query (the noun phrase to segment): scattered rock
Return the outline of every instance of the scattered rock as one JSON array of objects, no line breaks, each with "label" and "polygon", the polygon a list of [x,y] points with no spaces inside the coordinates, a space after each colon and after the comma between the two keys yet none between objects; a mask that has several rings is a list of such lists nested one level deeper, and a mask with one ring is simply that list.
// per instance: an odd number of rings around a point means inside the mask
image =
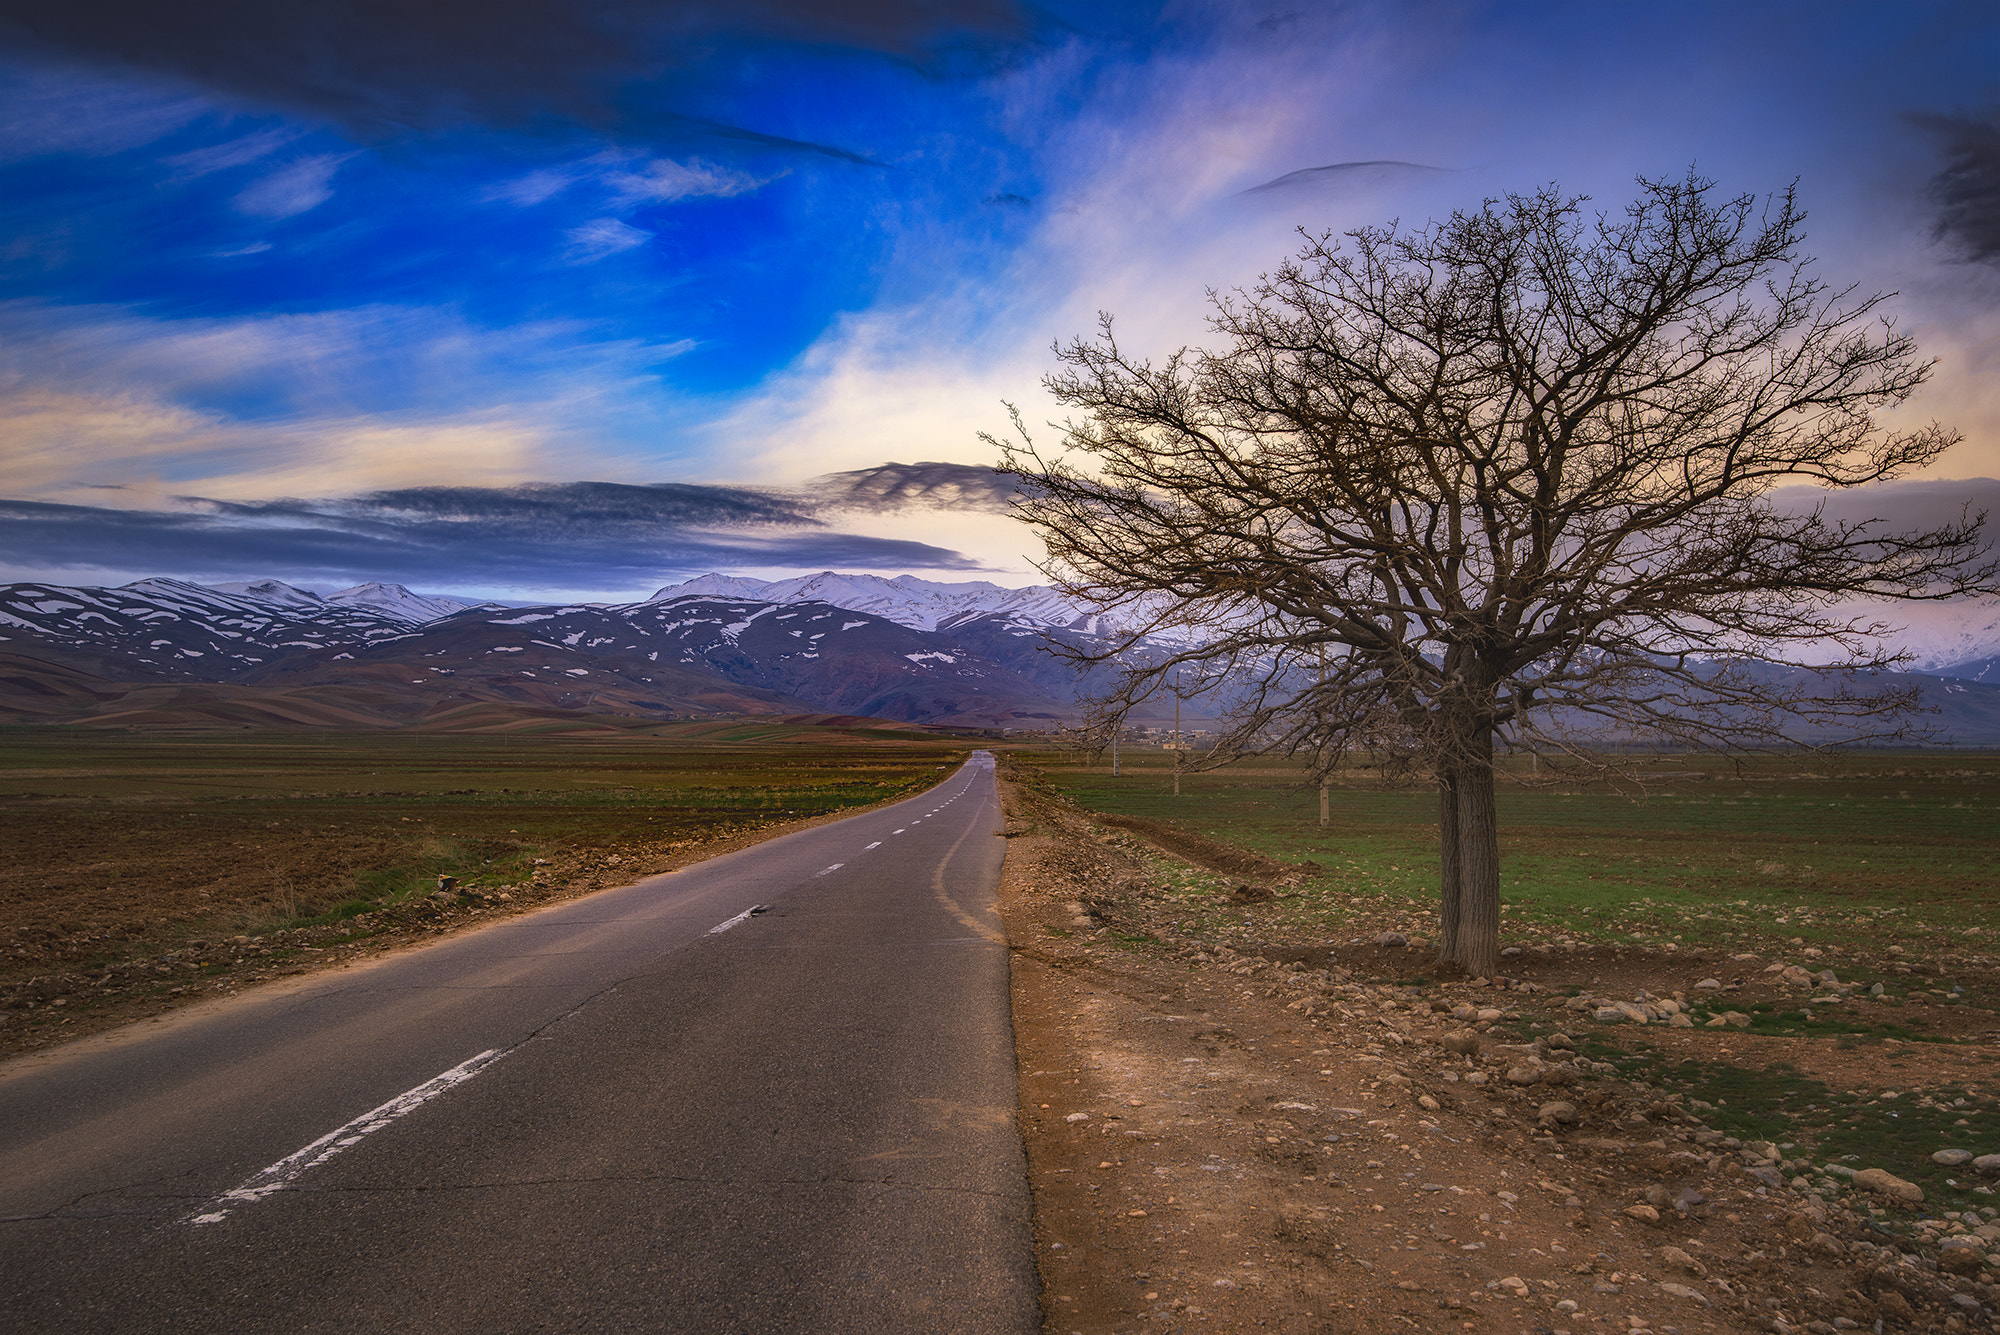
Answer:
[{"label": "scattered rock", "polygon": [[1945,1149],[1933,1153],[1930,1157],[1933,1162],[1946,1167],[1956,1167],[1972,1161],[1974,1157],[1971,1152],[1963,1149]]},{"label": "scattered rock", "polygon": [[1656,1287],[1661,1291],[1676,1297],[1697,1302],[1706,1307],[1712,1305],[1706,1295],[1691,1287],[1673,1282],[1659,1282]]},{"label": "scattered rock", "polygon": [[1655,1207],[1643,1204],[1635,1204],[1624,1209],[1623,1214],[1649,1224],[1657,1224],[1660,1219],[1658,1211]]},{"label": "scattered rock", "polygon": [[1942,1240],[1938,1257],[1939,1268],[1947,1273],[1960,1274],[1973,1274],[1985,1267],[1984,1243],[1979,1239],[1967,1237],[1952,1237]]},{"label": "scattered rock", "polygon": [[1685,1251],[1677,1247],[1668,1246],[1660,1249],[1657,1256],[1661,1262],[1685,1273],[1698,1277],[1706,1277],[1709,1271],[1704,1264]]},{"label": "scattered rock", "polygon": [[1989,1173],[2000,1173],[2000,1154],[1980,1155],[1972,1160],[1972,1167],[1982,1172]]},{"label": "scattered rock", "polygon": [[1720,990],[1723,986],[1722,982],[1716,978],[1711,977],[1702,979],[1695,984],[1695,988],[1703,990]]},{"label": "scattered rock", "polygon": [[1543,1125],[1575,1125],[1580,1119],[1580,1114],[1575,1104],[1565,1101],[1551,1101],[1541,1105],[1539,1112],[1539,1119]]},{"label": "scattered rock", "polygon": [[1476,1055],[1480,1050],[1481,1036],[1471,1029],[1453,1031],[1443,1036],[1440,1044],[1447,1050],[1460,1055]]},{"label": "scattered rock", "polygon": [[1900,1178],[1881,1168],[1869,1168],[1855,1173],[1853,1181],[1856,1188],[1906,1204],[1921,1204],[1925,1199],[1925,1194],[1920,1186]]},{"label": "scattered rock", "polygon": [[1407,936],[1399,932],[1385,932],[1378,935],[1375,939],[1375,944],[1387,947],[1405,947],[1410,943]]}]

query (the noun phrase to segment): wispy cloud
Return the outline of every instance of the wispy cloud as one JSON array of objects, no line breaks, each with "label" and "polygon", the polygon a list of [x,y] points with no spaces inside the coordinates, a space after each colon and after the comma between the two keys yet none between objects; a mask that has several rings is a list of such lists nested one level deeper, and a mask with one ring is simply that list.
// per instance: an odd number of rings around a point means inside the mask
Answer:
[{"label": "wispy cloud", "polygon": [[333,196],[332,179],[337,170],[352,154],[321,154],[301,158],[267,175],[238,193],[235,199],[236,207],[245,214],[272,219],[289,218],[312,210]]},{"label": "wispy cloud", "polygon": [[745,193],[768,183],[772,178],[716,166],[694,159],[684,163],[666,159],[653,159],[637,169],[607,173],[605,179],[617,204],[656,203],[699,197],[729,197]]},{"label": "wispy cloud", "polygon": [[203,100],[180,89],[169,90],[94,76],[71,68],[35,69],[24,64],[0,63],[0,100],[7,112],[6,134],[0,136],[0,163],[57,154],[74,154],[97,158],[127,152],[162,140],[213,111]]},{"label": "wispy cloud", "polygon": [[651,240],[654,234],[614,218],[598,218],[570,229],[565,234],[568,246],[564,257],[573,264],[588,264],[642,245]]},{"label": "wispy cloud", "polygon": [[276,126],[263,129],[217,144],[164,157],[162,163],[172,170],[176,179],[189,180],[260,161],[300,138],[305,131],[298,126]]}]

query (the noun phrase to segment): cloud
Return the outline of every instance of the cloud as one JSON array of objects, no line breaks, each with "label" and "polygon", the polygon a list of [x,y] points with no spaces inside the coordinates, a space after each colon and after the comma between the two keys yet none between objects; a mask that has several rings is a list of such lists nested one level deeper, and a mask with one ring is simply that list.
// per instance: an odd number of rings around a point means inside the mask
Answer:
[{"label": "cloud", "polygon": [[1338,163],[1295,170],[1240,192],[1244,196],[1281,192],[1312,191],[1376,184],[1405,173],[1430,173],[1448,170],[1422,164],[1395,160],[1370,160]]},{"label": "cloud", "polygon": [[516,178],[492,185],[481,195],[485,200],[510,203],[523,208],[539,205],[567,190],[579,177],[579,173],[570,169],[551,168],[537,170]]},{"label": "cloud", "polygon": [[980,569],[977,563],[949,549],[907,540],[834,530],[805,515],[792,500],[747,489],[679,484],[636,485],[581,482],[496,488],[426,486],[325,501],[216,502],[191,498],[179,509],[122,509],[28,501],[0,501],[0,561],[38,578],[102,579],[96,572],[212,579],[272,576],[296,582],[383,580],[465,590],[508,590],[564,597],[578,590],[628,590],[638,597],[661,583],[714,569]]},{"label": "cloud", "polygon": [[298,127],[275,127],[258,131],[217,144],[162,158],[163,164],[173,169],[177,180],[189,180],[261,160],[299,138],[303,132]]},{"label": "cloud", "polygon": [[683,162],[656,158],[635,171],[621,171],[607,174],[605,180],[614,193],[614,203],[628,205],[644,202],[657,203],[697,197],[730,197],[756,189],[773,179],[709,165],[698,160]]},{"label": "cloud", "polygon": [[692,0],[514,0],[504,5],[452,0],[357,6],[349,0],[213,0],[197,5],[162,6],[153,0],[0,0],[0,36],[113,71],[140,70],[184,80],[234,99],[325,119],[370,139],[464,126],[513,127],[559,122],[605,131],[676,136],[750,136],[768,147],[843,152],[636,102],[624,94],[635,85],[668,77],[683,93],[711,66],[732,64],[749,48],[779,44],[867,53],[938,67],[965,51],[1005,51],[1030,36],[1024,8],[1007,0],[841,0],[740,0],[722,7]]},{"label": "cloud", "polygon": [[1968,260],[1980,263],[2000,263],[2000,124],[1959,116],[1914,113],[1905,119],[1937,140],[1945,161],[1930,183],[1929,193],[1938,210],[1933,233]]},{"label": "cloud", "polygon": [[242,213],[276,220],[295,216],[317,207],[332,197],[332,176],[351,154],[324,154],[301,158],[253,183],[235,196],[235,205]]},{"label": "cloud", "polygon": [[565,256],[572,264],[588,264],[644,244],[655,234],[612,218],[599,218],[570,229],[564,234],[569,243]]},{"label": "cloud", "polygon": [[870,468],[830,474],[813,480],[806,491],[821,505],[831,509],[881,511],[917,507],[944,507],[1001,513],[1010,507],[1016,492],[1016,479],[996,473],[992,466],[939,462],[921,462],[913,464],[890,463]]},{"label": "cloud", "polygon": [[0,162],[13,162],[62,153],[104,158],[145,146],[178,132],[210,111],[199,98],[71,71],[0,65],[0,105],[6,109],[6,134],[0,137]]},{"label": "cloud", "polygon": [[1800,514],[1819,507],[1831,521],[1847,523],[1878,521],[1884,533],[1917,531],[1959,522],[1964,512],[1991,514],[1985,534],[1988,543],[2000,545],[2000,482],[1990,478],[1964,479],[1914,479],[1861,488],[1830,490],[1801,485],[1778,487],[1770,493],[1770,501],[1781,510]]},{"label": "cloud", "polygon": [[114,306],[68,307],[0,301],[0,473],[6,494],[29,499],[94,502],[85,487],[104,482],[130,487],[131,505],[178,491],[228,497],[351,494],[447,479],[480,486],[583,473],[625,478],[664,471],[654,462],[613,462],[627,449],[657,461],[678,424],[658,395],[657,367],[690,347],[686,339],[612,338],[588,322],[541,320],[488,329],[449,309],[388,306],[254,317],[162,320]]}]

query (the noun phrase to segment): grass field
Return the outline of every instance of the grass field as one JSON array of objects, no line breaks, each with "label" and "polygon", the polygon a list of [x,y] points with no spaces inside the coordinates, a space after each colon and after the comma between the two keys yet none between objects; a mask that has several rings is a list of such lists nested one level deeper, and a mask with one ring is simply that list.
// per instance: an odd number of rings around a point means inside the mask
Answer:
[{"label": "grass field", "polygon": [[[1499,801],[1503,894],[1510,934],[1582,933],[1601,941],[1701,944],[1894,941],[1911,947],[2000,930],[2000,753],[1837,753],[1756,761],[1740,773],[1727,762],[1673,757],[1654,768],[1690,776],[1660,779],[1644,793],[1602,785],[1501,788]],[[1434,793],[1421,789],[1382,790],[1357,777],[1334,788],[1330,827],[1318,826],[1318,798],[1296,771],[1266,764],[1184,776],[1174,797],[1170,754],[1128,751],[1119,777],[1055,753],[1035,757],[1052,785],[1090,809],[1172,822],[1286,862],[1314,864],[1328,873],[1295,911],[1335,913],[1350,896],[1402,895],[1434,900],[1438,873]]]}]

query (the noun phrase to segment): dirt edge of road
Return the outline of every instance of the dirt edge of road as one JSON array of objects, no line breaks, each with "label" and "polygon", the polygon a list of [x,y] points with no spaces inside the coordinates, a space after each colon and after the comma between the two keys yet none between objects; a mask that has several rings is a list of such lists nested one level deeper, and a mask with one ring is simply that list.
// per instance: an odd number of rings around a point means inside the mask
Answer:
[{"label": "dirt edge of road", "polygon": [[[1564,1332],[1965,1331],[1992,1327],[2000,1227],[1952,1227],[1921,1246],[1885,1234],[1867,1194],[1806,1190],[1811,1165],[1782,1159],[1776,1146],[1725,1139],[1679,1096],[1618,1077],[1557,1032],[1529,1043],[1499,1041],[1534,1019],[1576,1022],[1563,992],[1521,979],[1399,986],[1363,958],[1346,968],[1324,944],[1272,941],[1253,952],[1180,935],[1175,902],[1147,874],[1171,855],[1045,791],[1002,780],[1009,846],[999,905],[1013,954],[1013,1006],[1045,1323],[1051,1335],[1115,1332]],[[1772,1041],[1657,1024],[1645,1031],[1726,1052]],[[1941,1064],[1974,1060],[1956,1049],[1918,1056]]]}]

